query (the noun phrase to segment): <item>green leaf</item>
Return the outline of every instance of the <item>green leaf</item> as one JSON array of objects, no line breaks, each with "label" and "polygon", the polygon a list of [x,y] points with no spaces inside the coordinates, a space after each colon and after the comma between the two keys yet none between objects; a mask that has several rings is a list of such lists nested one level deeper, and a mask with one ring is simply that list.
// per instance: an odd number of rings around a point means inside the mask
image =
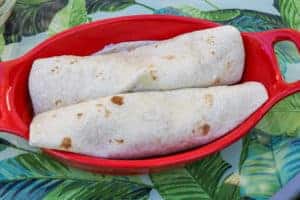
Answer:
[{"label": "green leaf", "polygon": [[154,11],[154,14],[170,15],[186,16],[191,16],[188,14],[184,13],[180,10],[176,8],[172,7],[167,7],[159,9],[158,9]]},{"label": "green leaf", "polygon": [[27,152],[36,152],[36,148],[35,150],[34,148],[29,146],[27,141],[22,138],[21,138],[17,136],[12,135],[8,133],[0,133],[0,152],[8,148],[12,148],[16,151],[18,151],[18,153],[22,152],[26,153]]},{"label": "green leaf", "polygon": [[281,74],[285,77],[285,74],[287,70],[288,64],[296,63],[300,63],[300,57],[298,53],[298,51],[293,42],[288,41],[277,42],[274,49],[277,56],[278,61],[280,65]]},{"label": "green leaf", "polygon": [[215,195],[217,186],[219,183],[221,178],[227,169],[231,166],[223,160],[219,154],[216,154],[202,160],[186,166],[185,168],[175,169],[156,174],[151,174],[151,178],[153,183],[155,187],[159,192],[162,197],[166,200],[171,199],[213,199]]},{"label": "green leaf", "polygon": [[135,1],[133,0],[86,0],[86,2],[87,10],[89,14],[92,13],[99,11],[111,11],[109,12],[121,10],[127,8],[127,7],[135,4]]},{"label": "green leaf", "polygon": [[277,5],[284,21],[290,28],[292,28],[300,30],[300,1],[298,0],[278,0],[275,5]]},{"label": "green leaf", "polygon": [[279,0],[275,0],[273,1],[273,5],[279,12]]},{"label": "green leaf", "polygon": [[2,151],[6,149],[8,147],[13,146],[15,145],[13,145],[6,140],[2,138],[0,138],[0,151]]},{"label": "green leaf", "polygon": [[240,181],[240,176],[237,174],[230,174],[230,175],[226,177],[222,183],[218,188],[218,190],[214,199],[217,200],[239,200],[241,199],[240,194],[240,189],[239,185]]},{"label": "green leaf", "polygon": [[275,52],[278,53],[278,54],[282,60],[283,61],[289,63],[299,63],[300,61],[300,56],[298,52],[297,48],[293,42],[289,41],[280,41],[282,42],[277,42],[275,46]]},{"label": "green leaf", "polygon": [[27,199],[61,199],[65,200],[72,199],[114,199],[131,199],[146,198],[152,188],[148,185],[143,184],[137,177],[117,176],[105,176],[79,170],[75,168],[69,167],[43,154],[37,153],[25,153],[11,158],[0,161],[0,199]]},{"label": "green leaf", "polygon": [[241,169],[240,173],[241,175],[241,190],[242,196],[249,196],[255,198],[267,198],[272,196],[281,186],[280,180],[278,179],[277,174],[275,163],[275,159],[272,150],[267,146],[260,144],[255,137],[253,134],[250,140],[249,146],[245,147],[248,151],[247,157],[244,161],[240,167]]},{"label": "green leaf", "polygon": [[85,1],[86,0],[69,0],[69,2],[66,7],[65,7],[56,14],[51,22],[49,26],[49,34],[52,35],[72,27],[89,21],[86,10]]},{"label": "green leaf", "polygon": [[273,137],[266,143],[260,141],[258,136],[263,134],[255,129],[248,135],[249,142],[242,148],[247,148],[247,155],[240,167],[241,183],[241,192],[242,196],[248,196],[257,199],[268,199],[284,185],[297,174],[300,172],[300,138],[293,139],[285,137]]},{"label": "green leaf", "polygon": [[[39,152],[41,151],[37,148],[29,145],[27,140],[18,136],[14,135],[10,133],[1,132],[0,135],[0,142],[5,149],[8,148],[12,148],[13,152],[9,153],[10,156],[13,157],[15,153],[18,154],[22,153],[35,152]],[[0,161],[1,159],[1,154],[0,156]],[[6,158],[5,154],[4,152],[4,155]]]},{"label": "green leaf", "polygon": [[2,0],[0,4],[0,26],[2,27],[3,25],[11,14],[13,8],[16,2],[16,0]]},{"label": "green leaf", "polygon": [[240,15],[237,17],[228,21],[224,22],[224,24],[232,25],[237,27],[240,31],[255,32],[263,31],[268,30],[280,28],[286,27],[285,26],[280,16],[262,12],[249,10],[240,10]]},{"label": "green leaf", "polygon": [[43,198],[49,191],[59,184],[60,184],[61,181],[57,180],[45,180],[41,179],[33,180],[29,179],[27,180],[21,180],[11,181],[1,182],[0,185],[0,198],[4,200],[9,200],[16,199],[20,200],[35,199],[39,200]]},{"label": "green leaf", "polygon": [[98,199],[138,199],[147,197],[151,189],[151,188],[145,186],[140,184],[132,183],[125,181],[117,181],[113,180],[108,182],[102,181],[87,181],[83,182],[79,180],[66,180],[49,193],[44,200],[62,199],[65,200]]},{"label": "green leaf", "polygon": [[300,134],[300,93],[297,93],[293,95],[286,98],[278,103],[266,114],[262,120],[258,123],[257,128],[266,132],[273,135],[284,135],[282,134],[289,136],[299,136]]},{"label": "green leaf", "polygon": [[238,30],[251,32],[263,31],[273,29],[286,27],[282,20],[280,16],[262,12],[249,10],[237,9],[228,9],[209,11],[203,11],[197,8],[192,7],[188,6],[185,6],[179,9],[170,7],[160,9],[155,11],[154,13],[159,14],[168,14],[186,16],[190,16],[198,18],[211,20],[219,23],[231,25],[235,26],[240,29]]},{"label": "green leaf", "polygon": [[64,7],[67,4],[68,0],[17,0],[16,4],[11,15],[5,24],[5,31],[4,36],[7,44],[8,43],[21,41],[22,36],[27,36],[34,35],[38,33],[46,31],[50,22],[57,11]]},{"label": "green leaf", "polygon": [[1,26],[0,24],[0,62],[1,60],[1,55],[4,50],[5,46],[5,39],[3,34],[4,32],[4,26]]},{"label": "green leaf", "polygon": [[213,11],[203,11],[197,8],[196,8],[189,6],[185,6],[179,9],[179,10],[183,12],[185,14],[193,17],[205,19],[214,21],[218,22],[222,22],[230,20],[240,15],[240,10],[236,9],[217,10]]},{"label": "green leaf", "polygon": [[4,49],[5,45],[5,39],[2,33],[0,33],[0,55],[1,55]]}]

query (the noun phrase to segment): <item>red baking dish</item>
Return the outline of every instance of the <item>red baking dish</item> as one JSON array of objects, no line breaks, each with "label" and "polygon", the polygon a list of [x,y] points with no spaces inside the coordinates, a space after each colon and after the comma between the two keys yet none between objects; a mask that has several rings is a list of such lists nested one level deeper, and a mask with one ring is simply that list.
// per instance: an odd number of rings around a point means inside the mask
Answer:
[{"label": "red baking dish", "polygon": [[[139,15],[103,20],[79,26],[59,34],[47,40],[39,45],[23,56],[17,59],[0,63],[0,130],[6,131],[10,133],[24,138],[28,140],[29,134],[29,126],[33,116],[31,102],[29,95],[27,83],[29,74],[33,61],[38,58],[48,57],[68,54],[86,56],[98,51],[107,44],[138,40],[159,40],[166,39],[187,32],[215,27],[220,25],[209,21],[185,17],[158,15]],[[287,29],[280,29],[271,31],[256,33],[242,33],[246,54],[246,62],[242,82],[247,81],[258,81],[264,84],[267,89],[269,96],[269,100],[239,126],[222,137],[210,143],[191,150],[170,155],[158,157],[135,160],[116,160],[99,158],[72,153],[48,149],[44,149],[44,152],[63,162],[80,168],[97,172],[116,174],[132,174],[153,172],[174,166],[181,166],[185,164],[204,157],[220,150],[236,141],[247,133],[263,116],[275,103],[286,96],[296,92],[300,90],[300,81],[292,83],[287,83],[283,80],[278,67],[278,63],[274,54],[273,46],[275,42],[285,40],[292,40],[300,50],[300,35],[298,31]]]}]

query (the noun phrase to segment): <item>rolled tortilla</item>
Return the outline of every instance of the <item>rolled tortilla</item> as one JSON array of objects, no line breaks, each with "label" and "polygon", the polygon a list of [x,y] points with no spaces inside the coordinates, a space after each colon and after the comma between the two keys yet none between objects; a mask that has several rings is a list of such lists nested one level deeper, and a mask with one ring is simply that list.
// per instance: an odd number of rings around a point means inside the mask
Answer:
[{"label": "rolled tortilla", "polygon": [[35,113],[38,113],[95,98],[105,96],[134,91],[163,90],[175,89],[191,87],[205,87],[215,85],[223,85],[232,84],[238,82],[242,75],[244,63],[244,51],[242,39],[238,30],[231,26],[224,26],[215,28],[187,33],[170,39],[149,44],[145,46],[135,45],[131,49],[119,51],[113,53],[100,55],[83,57],[73,56],[64,56],[40,59],[36,60],[33,64],[29,79],[29,88],[33,106]]},{"label": "rolled tortilla", "polygon": [[124,42],[113,44],[106,45],[104,48],[97,52],[91,55],[101,55],[106,54],[115,53],[123,51],[131,51],[139,47],[146,46],[148,45],[157,43],[159,41],[146,40],[144,41],[136,41]]},{"label": "rolled tortilla", "polygon": [[250,82],[233,86],[219,86],[207,88],[200,88],[184,89],[161,92],[143,92],[123,94],[103,98],[61,108],[36,115],[31,123],[30,132],[30,144],[34,146],[68,151],[106,158],[131,159],[168,154],[192,148],[209,142],[223,135],[234,128],[265,102],[268,97],[264,86],[256,82]]}]

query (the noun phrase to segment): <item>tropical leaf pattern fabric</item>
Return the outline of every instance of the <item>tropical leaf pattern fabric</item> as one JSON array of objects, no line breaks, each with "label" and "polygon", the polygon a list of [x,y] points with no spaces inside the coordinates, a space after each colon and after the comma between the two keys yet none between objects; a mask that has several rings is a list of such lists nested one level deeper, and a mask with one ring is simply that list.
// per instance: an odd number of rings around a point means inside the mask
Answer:
[{"label": "tropical leaf pattern fabric", "polygon": [[[19,199],[46,200],[60,199],[64,200],[107,199],[163,199],[167,200],[186,199],[232,200],[247,199],[261,200],[270,198],[300,172],[300,93],[288,97],[281,101],[270,110],[254,129],[249,132],[244,138],[222,151],[181,168],[167,170],[163,172],[138,176],[114,176],[91,173],[67,166],[43,154],[39,149],[30,147],[26,141],[6,133],[0,133],[0,199],[9,200]],[[240,31],[257,32],[281,28],[292,28],[300,31],[300,0],[247,0],[243,1],[231,0],[191,0],[183,1],[179,0],[169,1],[135,0],[1,0],[0,5],[0,60],[7,60],[17,58],[47,38],[60,32],[78,25],[101,19],[119,16],[139,14],[154,14],[186,16],[210,20],[223,24],[235,25]],[[284,41],[276,44],[274,48],[282,75],[288,83],[300,79],[300,57],[296,47],[292,42]]]}]

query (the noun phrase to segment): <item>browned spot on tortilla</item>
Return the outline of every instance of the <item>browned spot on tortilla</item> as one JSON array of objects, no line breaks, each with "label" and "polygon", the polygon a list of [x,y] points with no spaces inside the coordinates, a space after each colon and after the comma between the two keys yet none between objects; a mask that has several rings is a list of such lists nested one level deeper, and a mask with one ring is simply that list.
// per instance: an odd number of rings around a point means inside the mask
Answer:
[{"label": "browned spot on tortilla", "polygon": [[171,60],[175,58],[175,56],[173,55],[166,55],[168,56],[163,56],[164,59]]},{"label": "browned spot on tortilla", "polygon": [[83,103],[85,101],[83,100],[78,100],[75,102],[79,103]]},{"label": "browned spot on tortilla", "polygon": [[60,106],[58,105],[62,104],[62,100],[56,100],[55,103],[56,106]]},{"label": "browned spot on tortilla", "polygon": [[55,118],[56,118],[56,114],[53,114],[52,117]]},{"label": "browned spot on tortilla", "polygon": [[132,46],[131,47],[127,47],[127,51],[130,52],[136,49],[136,47]]},{"label": "browned spot on tortilla", "polygon": [[115,104],[120,106],[124,103],[123,98],[122,96],[114,96],[111,98],[111,102]]},{"label": "browned spot on tortilla", "polygon": [[153,80],[157,80],[157,78],[158,78],[156,69],[155,69],[153,64],[151,64],[148,66],[150,75],[152,79]]},{"label": "browned spot on tortilla", "polygon": [[161,144],[162,143],[161,138],[156,138],[156,142],[157,144]]},{"label": "browned spot on tortilla", "polygon": [[227,62],[225,67],[227,71],[230,71],[232,68],[232,61],[229,61]]},{"label": "browned spot on tortilla", "polygon": [[221,83],[221,79],[217,77],[213,82],[213,85],[219,85]]},{"label": "browned spot on tortilla", "polygon": [[213,49],[211,52],[212,55],[215,55],[215,51]]},{"label": "browned spot on tortilla", "polygon": [[109,139],[109,143],[112,143],[112,141],[113,140]]},{"label": "browned spot on tortilla", "polygon": [[83,113],[77,113],[77,118],[80,119],[83,115]]},{"label": "browned spot on tortilla", "polygon": [[[117,49],[110,49],[110,50],[106,52],[102,52],[102,54],[106,55],[107,54],[116,53],[120,51]],[[103,50],[103,49],[102,48],[102,50]]]},{"label": "browned spot on tortilla", "polygon": [[102,76],[103,74],[103,72],[97,72],[99,73],[96,73],[95,77],[96,75],[96,79],[97,78]]},{"label": "browned spot on tortilla", "polygon": [[206,94],[204,97],[204,99],[205,103],[211,107],[213,104],[213,95],[211,94]]},{"label": "browned spot on tortilla", "polygon": [[72,59],[71,61],[70,59],[70,64],[73,64],[79,61],[76,59]]},{"label": "browned spot on tortilla", "polygon": [[124,140],[122,139],[114,139],[114,141],[119,144],[125,143],[124,142]]},{"label": "browned spot on tortilla", "polygon": [[202,131],[202,135],[206,136],[209,132],[210,131],[210,127],[208,123],[207,125],[206,123],[200,127]]},{"label": "browned spot on tortilla", "polygon": [[159,45],[157,44],[153,47],[158,48]]},{"label": "browned spot on tortilla", "polygon": [[109,111],[109,110],[105,108],[104,112],[104,116],[107,118],[111,115],[111,111]]},{"label": "browned spot on tortilla", "polygon": [[72,142],[70,137],[64,137],[60,145],[60,148],[67,150],[71,148],[72,146]]},{"label": "browned spot on tortilla", "polygon": [[150,69],[154,68],[154,66],[155,65],[151,64],[149,65],[148,66],[149,70]]},{"label": "browned spot on tortilla", "polygon": [[150,75],[153,80],[157,80],[158,76],[157,78],[157,71],[155,70],[150,70]]},{"label": "browned spot on tortilla", "polygon": [[59,68],[60,67],[56,66],[50,70],[52,71],[50,72],[57,74],[59,73]]},{"label": "browned spot on tortilla", "polygon": [[205,136],[209,133],[210,129],[210,128],[209,124],[206,123],[202,125],[199,125],[194,129],[192,131],[193,134]]},{"label": "browned spot on tortilla", "polygon": [[96,107],[100,107],[104,106],[100,103],[96,104]]},{"label": "browned spot on tortilla", "polygon": [[206,41],[209,45],[213,45],[215,43],[214,40],[215,39],[214,36],[209,36],[206,40]]}]

